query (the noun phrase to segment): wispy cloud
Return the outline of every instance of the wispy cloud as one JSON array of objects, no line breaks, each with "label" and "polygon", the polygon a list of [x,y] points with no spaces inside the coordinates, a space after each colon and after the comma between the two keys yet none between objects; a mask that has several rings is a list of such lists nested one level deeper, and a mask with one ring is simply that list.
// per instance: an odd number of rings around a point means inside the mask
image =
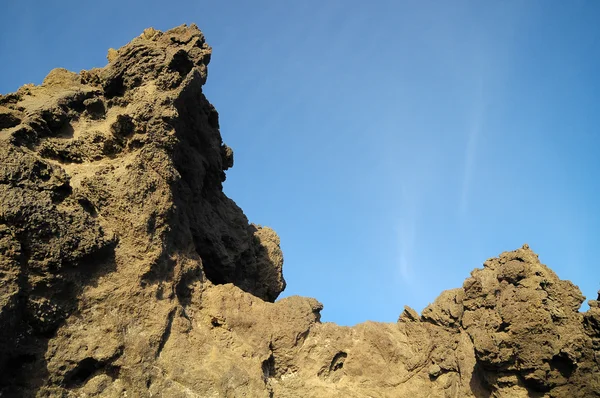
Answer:
[{"label": "wispy cloud", "polygon": [[413,278],[412,268],[412,262],[414,258],[414,251],[416,231],[416,224],[413,220],[407,222],[405,219],[401,224],[401,228],[399,234],[399,269],[401,280],[404,282],[411,282]]},{"label": "wispy cloud", "polygon": [[417,232],[417,198],[414,191],[409,191],[404,184],[401,191],[401,202],[403,210],[401,217],[398,223],[399,227],[398,234],[398,256],[400,279],[405,283],[412,282],[413,278],[413,267],[414,255]]},{"label": "wispy cloud", "polygon": [[463,216],[467,213],[469,205],[469,198],[471,187],[471,183],[478,145],[479,138],[481,133],[485,110],[484,97],[484,88],[482,76],[480,76],[475,97],[466,144],[464,163],[464,169],[462,181],[462,186],[460,202],[460,212]]}]

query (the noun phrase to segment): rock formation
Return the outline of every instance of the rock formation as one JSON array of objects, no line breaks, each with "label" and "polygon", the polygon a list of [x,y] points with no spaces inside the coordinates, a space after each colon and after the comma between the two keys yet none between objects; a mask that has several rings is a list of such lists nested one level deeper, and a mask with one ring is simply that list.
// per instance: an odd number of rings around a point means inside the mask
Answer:
[{"label": "rock formation", "polygon": [[461,288],[445,292],[420,315],[406,306],[396,324],[367,322],[351,328],[320,322],[321,303],[309,298],[291,297],[274,302],[285,286],[279,239],[273,230],[249,223],[241,209],[221,191],[226,169],[233,165],[233,152],[221,140],[218,114],[202,93],[212,49],[194,24],[162,32],[150,29],[119,50],[110,50],[107,67],[74,73],[61,69],[52,70],[41,86],[27,85],[0,100],[0,397],[535,397],[600,397],[600,307],[593,299],[586,314],[578,311],[584,299],[576,286],[555,276],[527,246],[485,262],[483,268],[474,270]]}]

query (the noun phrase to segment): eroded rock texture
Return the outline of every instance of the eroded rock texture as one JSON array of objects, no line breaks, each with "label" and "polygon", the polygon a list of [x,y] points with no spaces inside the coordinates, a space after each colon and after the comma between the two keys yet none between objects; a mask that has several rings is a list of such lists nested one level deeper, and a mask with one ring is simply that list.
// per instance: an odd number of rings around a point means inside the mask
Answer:
[{"label": "eroded rock texture", "polygon": [[350,328],[320,322],[321,304],[313,299],[293,297],[274,302],[285,286],[279,239],[273,230],[248,223],[242,211],[221,192],[226,170],[233,165],[233,152],[221,141],[218,114],[202,93],[212,50],[194,25],[161,32],[150,29],[119,50],[109,50],[107,67],[77,73],[54,69],[40,86],[27,85],[0,100],[0,396],[81,397],[600,397],[600,307],[593,299],[588,313],[577,312],[584,298],[576,286],[558,279],[527,246],[488,261],[466,280],[462,288],[445,292],[420,315],[406,307],[397,324],[366,323]]}]

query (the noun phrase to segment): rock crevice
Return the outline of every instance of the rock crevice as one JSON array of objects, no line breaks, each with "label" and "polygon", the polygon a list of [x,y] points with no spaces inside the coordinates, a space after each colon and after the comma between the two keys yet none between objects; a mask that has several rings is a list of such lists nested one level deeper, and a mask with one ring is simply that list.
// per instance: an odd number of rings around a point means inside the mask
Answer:
[{"label": "rock crevice", "polygon": [[584,299],[576,285],[559,279],[527,246],[487,261],[458,288],[444,292],[420,314],[406,306],[396,324],[367,322],[351,328],[320,322],[321,304],[312,298],[291,297],[274,302],[285,287],[280,239],[272,229],[249,223],[243,212],[222,190],[226,170],[233,166],[233,150],[224,144],[219,131],[219,115],[202,92],[212,51],[197,26],[181,26],[165,32],[148,29],[123,48],[109,50],[107,67],[74,73],[59,68],[50,72],[41,86],[28,85],[0,98],[0,396],[75,397],[184,397],[188,396],[265,397],[600,397],[600,305],[591,299],[589,312],[578,312]]}]

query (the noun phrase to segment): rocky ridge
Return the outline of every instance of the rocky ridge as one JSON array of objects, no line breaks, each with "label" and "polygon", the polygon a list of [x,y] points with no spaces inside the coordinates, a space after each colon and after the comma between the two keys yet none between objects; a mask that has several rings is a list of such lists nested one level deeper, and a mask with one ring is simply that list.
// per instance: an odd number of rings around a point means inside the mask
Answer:
[{"label": "rocky ridge", "polygon": [[109,50],[107,67],[74,73],[61,69],[52,70],[41,86],[26,85],[13,94],[0,96],[0,337],[0,396],[81,397],[600,397],[600,305],[591,299],[589,312],[578,312],[584,298],[576,285],[559,279],[527,246],[487,261],[457,289],[444,292],[420,314],[406,307],[395,324],[367,322],[351,328],[320,322],[321,303],[309,298],[291,297],[274,302],[285,286],[278,235],[269,228],[250,224],[240,208],[222,193],[225,171],[233,165],[233,151],[221,141],[218,113],[202,93],[212,50],[196,26],[181,26],[163,33],[150,28],[121,49]]}]

